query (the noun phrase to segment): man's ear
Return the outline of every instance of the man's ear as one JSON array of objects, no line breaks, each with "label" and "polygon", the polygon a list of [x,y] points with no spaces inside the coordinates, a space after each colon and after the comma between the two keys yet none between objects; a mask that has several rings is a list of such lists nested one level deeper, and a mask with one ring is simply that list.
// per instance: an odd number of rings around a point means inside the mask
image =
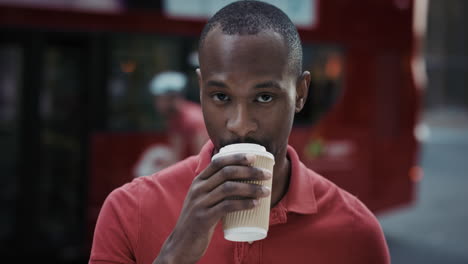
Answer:
[{"label": "man's ear", "polygon": [[200,103],[202,100],[202,76],[200,68],[198,68],[194,71],[196,71],[198,81],[199,91]]},{"label": "man's ear", "polygon": [[296,85],[296,93],[295,112],[297,113],[301,111],[306,101],[308,94],[309,87],[311,79],[310,72],[306,71],[304,71],[298,79]]}]

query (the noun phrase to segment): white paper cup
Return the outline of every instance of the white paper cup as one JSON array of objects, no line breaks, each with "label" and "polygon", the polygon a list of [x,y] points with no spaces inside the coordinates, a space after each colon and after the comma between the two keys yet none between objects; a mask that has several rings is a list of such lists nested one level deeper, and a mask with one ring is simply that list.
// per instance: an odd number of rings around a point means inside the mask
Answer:
[{"label": "white paper cup", "polygon": [[[271,194],[270,196],[259,199],[259,205],[253,209],[233,212],[226,215],[223,219],[223,226],[225,239],[238,242],[253,241],[264,239],[267,235],[269,224],[269,219],[271,200]],[[256,160],[252,166],[268,170],[273,174],[274,156],[270,153],[266,151],[265,147],[257,144],[245,143],[228,145],[220,149],[219,153],[215,154],[211,159],[214,160],[219,157],[243,153],[247,153],[256,155]],[[246,181],[244,182],[258,184],[272,188],[272,179],[268,180],[262,181]]]}]

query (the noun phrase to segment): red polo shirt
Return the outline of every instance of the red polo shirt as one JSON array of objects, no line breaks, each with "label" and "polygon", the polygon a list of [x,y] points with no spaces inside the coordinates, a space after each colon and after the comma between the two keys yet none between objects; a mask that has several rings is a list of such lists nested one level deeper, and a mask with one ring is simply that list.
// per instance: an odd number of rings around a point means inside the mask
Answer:
[{"label": "red polo shirt", "polygon": [[[267,238],[250,244],[246,242],[231,242],[224,239],[221,223],[217,226],[209,247],[199,263],[342,263],[371,264],[390,263],[387,245],[379,223],[370,211],[356,198],[307,168],[300,162],[294,148],[288,147],[288,154],[291,164],[291,176],[289,189],[284,197],[271,211],[269,232]],[[164,242],[176,224],[184,199],[194,177],[200,173],[210,162],[213,146],[211,141],[203,147],[199,155],[189,158],[153,175],[139,178],[113,191],[106,200],[101,210],[95,231],[90,263],[152,263]]]}]

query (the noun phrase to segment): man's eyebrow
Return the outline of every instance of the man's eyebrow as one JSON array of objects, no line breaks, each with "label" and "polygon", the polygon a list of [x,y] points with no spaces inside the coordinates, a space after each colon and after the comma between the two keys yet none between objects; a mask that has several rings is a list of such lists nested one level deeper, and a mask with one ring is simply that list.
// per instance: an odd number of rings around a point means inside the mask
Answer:
[{"label": "man's eyebrow", "polygon": [[[254,88],[259,89],[271,88],[282,89],[282,88],[278,82],[274,81],[267,81],[255,85]],[[210,80],[206,82],[206,86],[211,87],[224,88],[228,88],[228,85],[220,81]]]},{"label": "man's eyebrow", "polygon": [[225,83],[218,81],[213,80],[209,80],[208,82],[207,80],[206,86],[209,86],[221,88],[228,88],[228,87]]},{"label": "man's eyebrow", "polygon": [[258,84],[253,87],[255,88],[273,88],[282,89],[282,88],[278,82],[274,81],[265,81],[267,82],[263,82]]}]

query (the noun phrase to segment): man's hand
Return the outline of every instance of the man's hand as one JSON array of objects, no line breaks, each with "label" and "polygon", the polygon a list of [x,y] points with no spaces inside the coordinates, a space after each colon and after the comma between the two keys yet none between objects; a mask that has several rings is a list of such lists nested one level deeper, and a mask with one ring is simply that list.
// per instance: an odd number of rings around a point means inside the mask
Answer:
[{"label": "man's hand", "polygon": [[194,179],[185,199],[183,207],[176,226],[162,247],[159,255],[154,263],[196,263],[204,254],[211,240],[216,225],[221,218],[230,212],[254,208],[258,203],[258,199],[270,195],[270,190],[260,185],[237,182],[241,180],[266,180],[272,177],[271,172],[250,166],[256,160],[254,155],[237,154],[230,156],[220,157],[215,160],[202,172]]}]

